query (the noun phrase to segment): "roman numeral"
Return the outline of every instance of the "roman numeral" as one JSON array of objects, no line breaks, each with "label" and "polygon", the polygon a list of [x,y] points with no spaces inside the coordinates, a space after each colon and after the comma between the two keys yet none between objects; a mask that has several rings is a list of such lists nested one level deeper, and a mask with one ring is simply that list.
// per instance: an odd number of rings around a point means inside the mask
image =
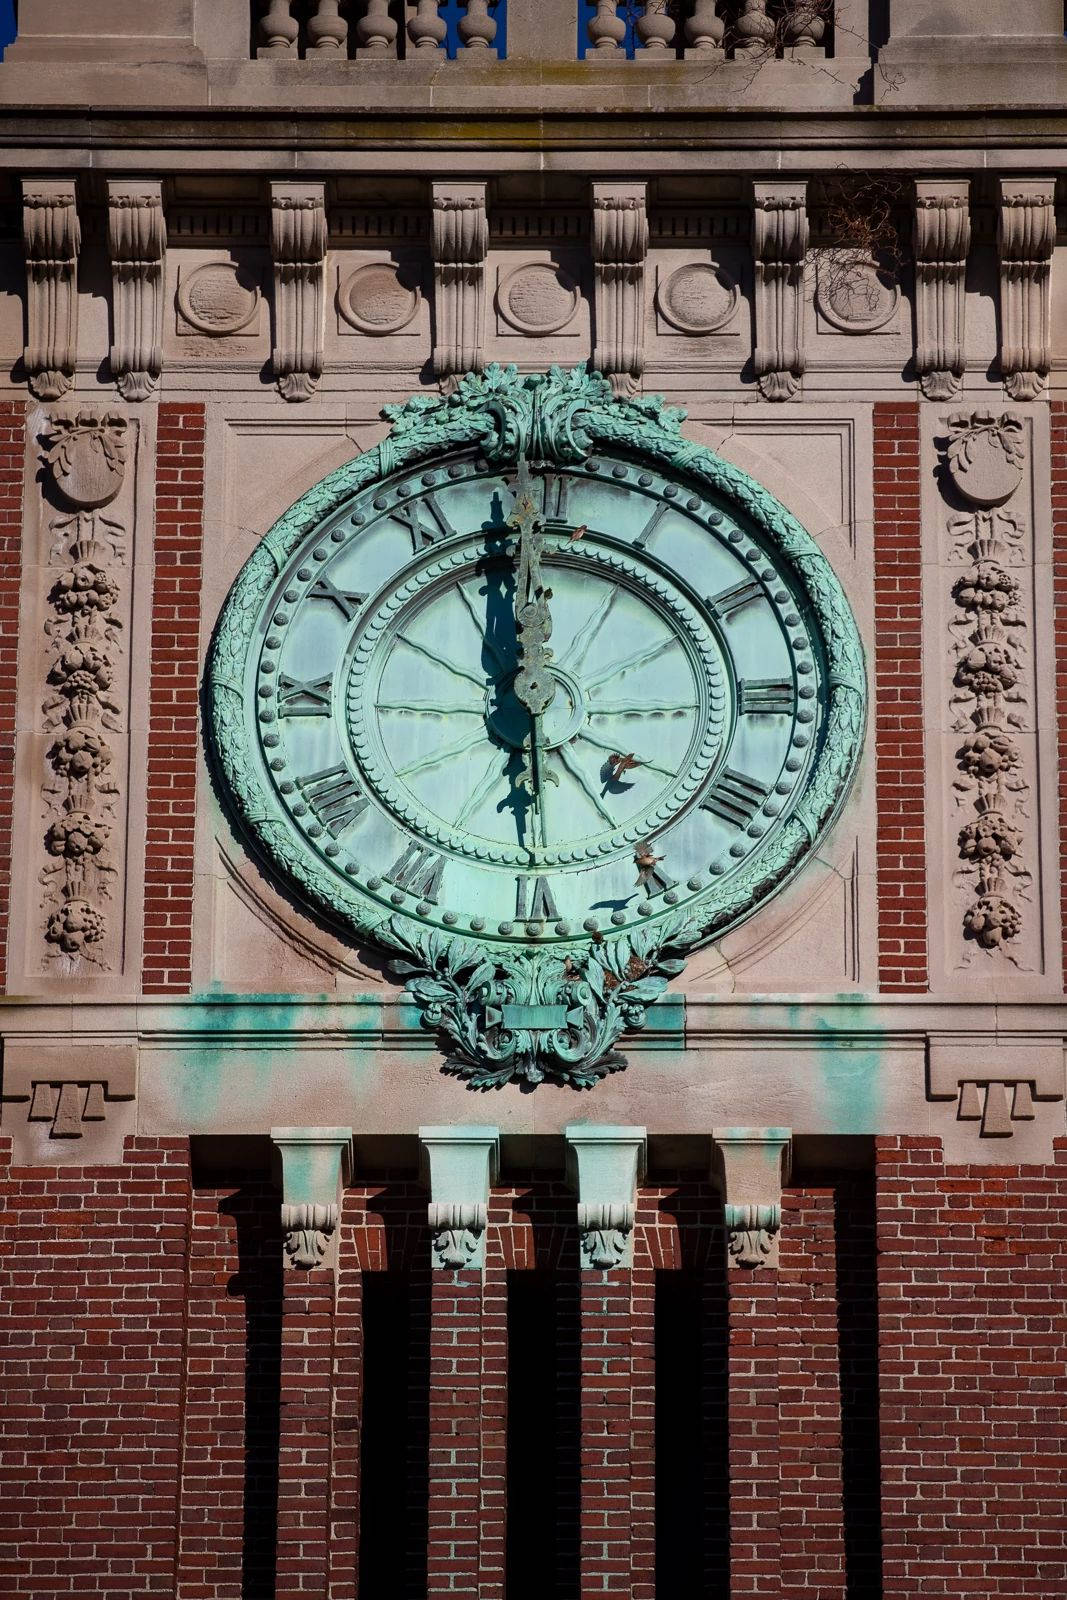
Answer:
[{"label": "roman numeral", "polygon": [[562,519],[566,516],[569,481],[564,475],[554,476],[545,475],[542,481],[544,486],[543,499],[543,514],[545,518]]},{"label": "roman numeral", "polygon": [[522,921],[530,920],[534,921],[557,920],[559,915],[548,880],[542,876],[535,878],[531,908],[527,910],[527,899],[528,879],[522,875],[516,878],[516,919]]},{"label": "roman numeral", "polygon": [[367,809],[369,802],[360,787],[345,766],[340,765],[312,774],[299,780],[299,785],[309,804],[322,824],[336,838]]},{"label": "roman numeral", "polygon": [[753,778],[725,767],[700,802],[700,807],[737,826],[745,826],[750,822],[770,793],[769,788]]},{"label": "roman numeral", "polygon": [[635,545],[641,548],[646,547],[651,537],[667,513],[671,509],[666,503],[660,502],[641,532],[633,541]]},{"label": "roman numeral", "polygon": [[[413,552],[417,554],[421,550],[443,539],[454,535],[454,530],[440,509],[433,495],[426,495],[410,506],[397,506],[390,514],[408,529],[412,541]],[[421,514],[423,510],[428,511],[432,520],[432,526],[424,522]]]},{"label": "roman numeral", "polygon": [[368,597],[364,594],[344,591],[337,588],[328,577],[320,577],[308,592],[308,598],[324,600],[337,605],[347,621],[351,621],[356,615],[360,607]]},{"label": "roman numeral", "polygon": [[758,581],[749,579],[742,581],[714,596],[709,598],[708,603],[722,619],[727,617],[744,605],[761,598],[763,591]]},{"label": "roman numeral", "polygon": [[386,880],[397,887],[436,905],[445,862],[442,856],[424,847],[411,843],[385,875]]},{"label": "roman numeral", "polygon": [[795,705],[794,687],[791,680],[753,679],[741,679],[739,686],[739,709],[741,714],[755,713],[772,714],[791,714]]},{"label": "roman numeral", "polygon": [[293,678],[284,673],[279,675],[279,713],[280,717],[315,716],[328,715],[330,711],[332,678],[328,677],[308,682]]}]

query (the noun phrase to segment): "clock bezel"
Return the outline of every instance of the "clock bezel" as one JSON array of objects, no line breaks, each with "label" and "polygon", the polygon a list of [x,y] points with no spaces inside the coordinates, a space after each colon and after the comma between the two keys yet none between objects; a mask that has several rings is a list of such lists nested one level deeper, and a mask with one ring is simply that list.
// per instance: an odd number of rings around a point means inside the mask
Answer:
[{"label": "clock bezel", "polygon": [[[394,429],[380,445],[340,467],[298,500],[269,530],[234,582],[216,627],[206,673],[209,751],[245,837],[273,871],[297,886],[342,934],[387,950],[426,931],[424,921],[403,907],[386,910],[325,865],[286,814],[258,769],[263,758],[247,686],[254,681],[259,619],[281,575],[324,518],[336,517],[353,497],[411,467],[476,451],[498,468],[514,464],[523,452],[547,466],[574,468],[601,448],[653,468],[743,519],[749,534],[805,602],[825,662],[827,695],[819,749],[806,785],[774,832],[754,848],[740,867],[687,902],[681,939],[687,947],[704,944],[745,920],[798,871],[838,817],[855,774],[866,725],[866,670],[858,629],[838,578],[814,540],[784,506],[748,475],[680,433],[682,414],[656,398],[616,399],[606,381],[581,369],[520,375],[512,367],[466,376],[448,398],[422,396],[386,409]],[[462,931],[463,940],[498,955],[525,942],[522,936]],[[576,932],[569,944],[588,947],[591,935]]]}]

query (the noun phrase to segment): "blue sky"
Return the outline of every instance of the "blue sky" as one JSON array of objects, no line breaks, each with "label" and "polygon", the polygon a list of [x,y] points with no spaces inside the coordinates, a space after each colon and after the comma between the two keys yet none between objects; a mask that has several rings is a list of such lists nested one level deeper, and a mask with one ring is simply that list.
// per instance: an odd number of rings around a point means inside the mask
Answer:
[{"label": "blue sky", "polygon": [[0,0],[0,49],[12,40],[15,34],[14,17],[14,0]]}]

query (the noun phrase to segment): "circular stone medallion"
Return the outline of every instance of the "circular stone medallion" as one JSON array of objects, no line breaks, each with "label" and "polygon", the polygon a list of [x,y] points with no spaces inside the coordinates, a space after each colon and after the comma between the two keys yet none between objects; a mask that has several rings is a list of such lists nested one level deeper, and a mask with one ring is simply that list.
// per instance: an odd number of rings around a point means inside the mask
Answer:
[{"label": "circular stone medallion", "polygon": [[699,335],[714,332],[724,327],[733,318],[739,299],[739,291],[736,283],[721,268],[703,263],[691,263],[678,268],[657,287],[657,302],[660,313],[669,324],[680,332]]},{"label": "circular stone medallion", "polygon": [[497,306],[502,319],[515,330],[528,336],[543,337],[562,330],[573,318],[579,305],[580,289],[569,275],[551,263],[523,264],[509,272],[500,282],[497,293]]},{"label": "circular stone medallion", "polygon": [[181,281],[178,292],[179,309],[185,321],[199,332],[214,336],[232,335],[244,331],[256,316],[260,300],[259,287],[248,280],[246,270],[237,263],[219,262],[202,265]]},{"label": "circular stone medallion", "polygon": [[400,331],[412,321],[418,309],[421,297],[419,287],[403,269],[390,262],[372,262],[359,267],[338,287],[338,306],[342,317],[359,332],[373,336],[382,336]]},{"label": "circular stone medallion", "polygon": [[875,262],[829,259],[819,263],[817,294],[817,307],[823,318],[839,331],[852,334],[874,332],[884,327],[896,313],[900,297],[899,287],[890,273]]}]

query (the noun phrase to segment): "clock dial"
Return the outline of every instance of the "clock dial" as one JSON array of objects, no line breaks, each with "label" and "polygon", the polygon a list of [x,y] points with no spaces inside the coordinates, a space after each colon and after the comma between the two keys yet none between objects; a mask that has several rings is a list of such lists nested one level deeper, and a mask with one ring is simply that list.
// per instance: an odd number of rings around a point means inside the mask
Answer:
[{"label": "clock dial", "polygon": [[802,584],[737,510],[634,460],[601,452],[569,468],[540,468],[521,481],[468,451],[444,465],[379,478],[318,521],[290,555],[257,612],[243,693],[256,708],[254,753],[263,789],[303,860],[315,860],[316,896],[360,928],[397,913],[489,942],[536,939],[548,943],[614,932],[708,901],[779,831],[804,792],[818,754],[827,701],[825,649]]}]

